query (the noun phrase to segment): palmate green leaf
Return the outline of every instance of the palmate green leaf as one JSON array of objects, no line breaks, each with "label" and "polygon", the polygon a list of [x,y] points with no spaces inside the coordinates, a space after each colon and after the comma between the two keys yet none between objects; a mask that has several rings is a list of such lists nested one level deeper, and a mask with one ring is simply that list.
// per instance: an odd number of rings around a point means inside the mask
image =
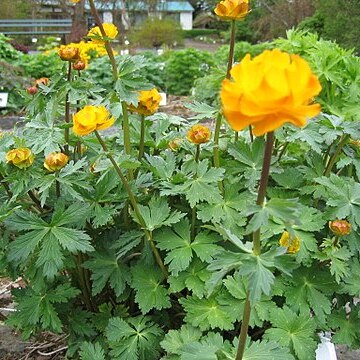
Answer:
[{"label": "palmate green leaf", "polygon": [[171,178],[176,168],[176,161],[174,153],[170,151],[165,151],[163,157],[157,156],[151,156],[145,153],[145,157],[148,164],[149,168],[157,178],[166,180]]},{"label": "palmate green leaf", "polygon": [[[74,220],[80,222],[79,214],[84,215],[86,211],[80,209],[79,204],[72,204],[69,208],[65,209],[62,203],[57,203],[51,222],[49,223],[29,212],[21,211],[17,211],[7,219],[8,228],[20,231],[28,229],[33,229],[18,236],[9,246],[8,259],[17,263],[23,263],[30,260],[29,258],[31,254],[36,254],[36,267],[42,267],[43,274],[51,280],[62,267],[65,254],[69,251],[70,253],[85,252],[92,252],[94,249],[90,243],[90,237],[84,231],[65,227],[66,224],[73,224]],[[84,206],[85,210],[88,207]],[[75,211],[79,210],[79,213]]]},{"label": "palmate green leaf", "polygon": [[233,324],[228,313],[224,310],[223,306],[219,304],[216,298],[216,295],[213,295],[208,298],[201,298],[201,299],[196,296],[189,296],[185,298],[180,299],[179,301],[184,308],[186,313],[185,317],[185,321],[195,327],[199,327],[203,331],[218,328],[222,330],[228,330],[233,328]]},{"label": "palmate green leaf", "polygon": [[350,347],[358,347],[359,343],[360,331],[360,320],[356,313],[355,308],[353,308],[349,314],[345,309],[338,310],[330,315],[328,324],[335,333],[332,338],[335,343],[348,345]]},{"label": "palmate green leaf", "polygon": [[314,332],[316,328],[315,320],[309,316],[309,313],[301,313],[298,315],[285,306],[282,309],[280,308],[272,310],[270,314],[270,320],[273,327],[265,331],[264,338],[274,342],[283,346],[288,346],[292,349],[299,360],[309,360],[309,354],[314,354],[317,344],[314,338]]},{"label": "palmate green leaf", "polygon": [[[161,195],[184,195],[192,208],[200,202],[204,201],[208,203],[214,203],[221,202],[222,198],[217,183],[223,179],[224,169],[220,168],[209,168],[209,160],[202,160],[198,164],[194,163],[190,164],[190,171],[184,169],[185,174],[183,183],[175,185],[171,183],[167,183],[163,182],[162,186]],[[196,168],[191,170],[192,165]]]},{"label": "palmate green leaf", "polygon": [[215,243],[222,239],[216,234],[208,232],[202,232],[198,233],[193,241],[191,241],[190,226],[188,219],[184,219],[173,226],[173,230],[169,229],[162,229],[156,234],[154,238],[157,243],[159,248],[168,252],[165,258],[165,263],[169,265],[169,269],[175,276],[181,271],[186,270],[193,258],[194,253],[203,261],[210,263],[213,259],[214,254],[218,252],[221,248]]},{"label": "palmate green leaf", "polygon": [[83,266],[91,271],[92,289],[92,294],[96,295],[100,293],[108,282],[110,286],[115,292],[116,296],[120,296],[123,292],[126,286],[126,283],[129,283],[131,278],[128,267],[120,260],[117,260],[115,254],[96,252],[89,260],[85,262]]},{"label": "palmate green leaf", "polygon": [[292,277],[287,277],[283,279],[283,291],[286,298],[286,302],[295,312],[299,311],[304,312],[309,311],[309,308],[313,310],[315,314],[315,320],[320,326],[325,327],[328,314],[331,312],[331,294],[335,291],[334,280],[328,272],[315,267],[310,268],[301,267],[294,272]]},{"label": "palmate green leaf", "polygon": [[[153,197],[149,202],[149,206],[139,205],[138,206],[141,214],[143,218],[146,225],[146,230],[152,231],[160,227],[164,226],[168,226],[175,223],[179,222],[186,214],[178,211],[171,211],[171,209],[167,202],[166,198],[162,197]],[[134,220],[139,223],[140,223],[135,214],[133,214]]]},{"label": "palmate green leaf", "polygon": [[296,129],[287,141],[290,142],[298,142],[299,140],[303,142],[308,144],[312,150],[319,154],[323,153],[322,152],[322,149],[324,142],[323,136],[318,132],[318,125],[314,123],[308,123],[304,128]]},{"label": "palmate green leaf", "polygon": [[214,117],[218,111],[218,109],[207,104],[196,101],[193,102],[188,104],[185,104],[185,107],[198,114],[194,116],[193,115],[192,119],[206,119],[204,118],[210,119]]},{"label": "palmate green leaf", "polygon": [[181,349],[181,355],[180,360],[218,360],[217,352],[222,348],[223,344],[223,340],[221,334],[209,332],[202,340],[195,342],[191,342],[183,345]]},{"label": "palmate green leaf", "polygon": [[105,331],[105,334],[109,342],[112,349],[110,353],[112,360],[158,360],[160,348],[159,343],[163,335],[163,332],[158,325],[154,324],[148,317],[139,316],[128,319],[127,322],[119,317],[111,318]]},{"label": "palmate green leaf", "polygon": [[199,329],[185,323],[179,330],[169,330],[160,344],[162,348],[166,351],[168,355],[173,354],[180,355],[182,347],[186,344],[191,343],[198,341],[202,337],[202,333]]},{"label": "palmate green leaf", "polygon": [[13,314],[9,320],[9,324],[24,329],[24,336],[28,337],[39,327],[44,330],[50,330],[58,333],[62,331],[62,323],[54,305],[67,303],[70,300],[77,296],[80,292],[79,290],[72,287],[68,284],[62,284],[52,289],[48,289],[43,286],[36,288],[32,288],[28,287],[23,289],[17,289],[13,294],[17,304],[17,311]]},{"label": "palmate green leaf", "polygon": [[238,185],[226,185],[225,188],[224,199],[218,203],[208,204],[210,203],[199,204],[197,208],[197,217],[204,222],[212,221],[215,224],[221,224],[225,228],[235,233],[239,233],[240,229],[247,223],[247,218],[241,214],[246,205],[249,200],[249,195],[246,191],[240,194]]},{"label": "palmate green leaf", "polygon": [[211,275],[210,271],[206,269],[207,264],[203,263],[197,258],[195,258],[186,270],[181,272],[177,275],[169,275],[168,281],[170,285],[169,292],[174,293],[180,292],[186,288],[191,291],[195,295],[201,299],[206,293],[205,283],[209,280]]},{"label": "palmate green leaf", "polygon": [[170,299],[166,288],[161,284],[163,280],[163,275],[160,269],[157,267],[139,263],[131,269],[132,281],[131,285],[136,291],[135,299],[144,315],[154,308],[159,310],[171,307]]},{"label": "palmate green leaf", "polygon": [[342,287],[341,292],[347,294],[357,297],[360,297],[360,263],[358,259],[359,258],[354,258],[352,262],[349,265],[351,272],[348,276],[343,279],[343,283]]},{"label": "palmate green leaf", "polygon": [[265,360],[263,359],[270,360],[295,360],[295,358],[290,354],[288,349],[283,347],[279,347],[277,342],[262,340],[264,341],[259,341],[253,342],[246,348],[244,353],[243,360]]},{"label": "palmate green leaf", "polygon": [[328,217],[343,219],[348,218],[355,231],[359,225],[360,227],[360,183],[355,182],[352,178],[348,178],[340,177],[332,173],[329,177],[321,177],[313,179],[318,183],[323,186],[327,196],[326,201],[327,205],[334,208],[329,211]]},{"label": "palmate green leaf", "polygon": [[275,173],[270,176],[276,181],[277,184],[286,189],[299,189],[304,182],[304,179],[302,173],[296,168],[287,168],[281,173]]},{"label": "palmate green leaf", "polygon": [[80,353],[79,351],[80,359],[83,360],[106,360],[104,350],[99,343],[97,343],[83,342],[80,347]]},{"label": "palmate green leaf", "polygon": [[[238,271],[232,276],[228,276],[223,282],[229,294],[225,293],[225,292],[217,297],[220,304],[222,304],[234,322],[241,320],[243,310],[247,295],[247,288],[245,280],[240,275]],[[275,303],[271,301],[271,297],[263,295],[260,300],[256,302],[253,306],[250,317],[250,326],[262,326],[264,321],[269,319],[270,311],[276,307]]]}]

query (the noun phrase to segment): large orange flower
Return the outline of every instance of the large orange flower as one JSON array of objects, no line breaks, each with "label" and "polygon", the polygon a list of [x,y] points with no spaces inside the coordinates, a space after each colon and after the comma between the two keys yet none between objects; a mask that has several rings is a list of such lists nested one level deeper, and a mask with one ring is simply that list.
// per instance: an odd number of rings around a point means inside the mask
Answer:
[{"label": "large orange flower", "polygon": [[138,105],[136,106],[132,105],[128,105],[130,110],[139,114],[146,115],[151,115],[155,113],[159,107],[161,100],[161,96],[155,87],[154,89],[148,90],[139,91],[138,101]]},{"label": "large orange flower", "polygon": [[103,130],[108,128],[114,124],[115,120],[111,115],[109,111],[103,106],[98,106],[88,105],[73,115],[73,122],[74,124],[73,129],[74,133],[80,136],[88,135],[90,133],[96,130]]},{"label": "large orange flower", "polygon": [[248,14],[249,10],[249,0],[223,0],[217,5],[214,11],[217,16],[224,20],[242,20]]},{"label": "large orange flower", "polygon": [[248,53],[241,62],[233,67],[231,71],[232,80],[226,79],[222,82],[221,97],[224,114],[230,125],[235,131],[239,131],[253,124],[253,132],[257,137],[281,127],[284,123],[289,122],[299,127],[305,126],[308,119],[319,114],[320,110],[320,104],[311,104],[313,97],[319,94],[321,87],[319,80],[312,72],[307,62],[297,55],[292,55],[282,52],[278,49],[266,51],[252,59]]}]

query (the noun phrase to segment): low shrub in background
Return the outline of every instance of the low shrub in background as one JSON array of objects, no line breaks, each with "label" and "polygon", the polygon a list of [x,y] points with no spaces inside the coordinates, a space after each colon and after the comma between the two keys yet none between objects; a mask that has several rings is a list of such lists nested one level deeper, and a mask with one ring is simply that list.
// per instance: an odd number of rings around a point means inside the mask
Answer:
[{"label": "low shrub in background", "polygon": [[140,27],[130,32],[129,37],[131,43],[135,43],[139,46],[148,48],[165,46],[172,47],[177,46],[182,44],[183,40],[183,34],[179,24],[171,19],[165,19],[149,18],[142,23]]}]

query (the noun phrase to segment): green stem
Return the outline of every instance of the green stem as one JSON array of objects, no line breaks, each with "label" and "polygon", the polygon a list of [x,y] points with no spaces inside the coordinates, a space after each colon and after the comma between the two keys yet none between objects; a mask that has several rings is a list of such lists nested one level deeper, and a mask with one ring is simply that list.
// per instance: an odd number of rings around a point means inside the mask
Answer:
[{"label": "green stem", "polygon": [[[126,102],[123,101],[121,102],[123,114],[123,130],[124,146],[125,154],[131,156],[131,148],[130,133],[130,129],[128,111]],[[133,181],[134,177],[133,170],[129,168],[128,173],[128,179]]]},{"label": "green stem", "polygon": [[[118,74],[117,69],[116,62],[113,51],[108,41],[104,41],[104,45],[111,63],[112,69],[112,76],[115,81],[118,79]],[[105,37],[107,36],[101,21],[100,17],[93,0],[89,0],[90,9],[93,16],[96,24],[99,28],[102,36]]]},{"label": "green stem", "polygon": [[[70,122],[70,107],[69,96],[69,92],[66,93],[65,102],[65,122],[68,123]],[[69,155],[69,128],[65,128],[64,131],[64,135],[65,143],[64,150],[65,154]],[[67,82],[70,82],[71,80],[71,76],[72,64],[69,60],[68,65],[67,78]]]},{"label": "green stem", "polygon": [[249,323],[251,311],[251,308],[249,298],[249,292],[247,292],[243,315],[242,323],[239,338],[239,342],[238,346],[235,360],[242,360],[245,349],[246,342]]},{"label": "green stem", "polygon": [[194,159],[196,163],[199,163],[200,155],[200,144],[197,144],[196,149],[195,155]]},{"label": "green stem", "polygon": [[139,162],[143,157],[144,153],[144,147],[145,129],[145,116],[143,115],[141,115],[141,119],[140,136],[139,151],[138,158]]},{"label": "green stem", "polygon": [[254,137],[252,129],[252,127],[253,126],[249,125],[249,130],[250,140],[252,144],[254,141]]},{"label": "green stem", "polygon": [[343,135],[334,153],[329,160],[329,161],[324,172],[324,176],[328,177],[330,175],[331,171],[339,156],[343,148],[348,141],[350,137],[350,135]]},{"label": "green stem", "polygon": [[[216,118],[215,128],[214,135],[213,159],[214,166],[217,168],[221,167],[220,166],[220,162],[219,145],[220,132],[222,120],[222,114],[223,113],[219,112]],[[219,180],[218,185],[218,186],[222,194],[224,191],[223,182]]]},{"label": "green stem", "polygon": [[[267,137],[264,153],[262,171],[261,175],[260,182],[256,204],[262,206],[265,199],[270,169],[272,152],[273,148],[274,138],[274,132],[268,132]],[[244,308],[240,333],[239,338],[239,343],[235,360],[242,360],[245,349],[245,347],[251,311],[251,306],[249,296],[249,292],[248,290]],[[258,257],[261,253],[260,228],[253,233],[253,253]]]},{"label": "green stem", "polygon": [[35,195],[32,190],[28,190],[28,192],[27,192],[29,196],[34,203],[37,209],[41,212],[45,211],[44,210],[41,205],[40,201],[39,200]]},{"label": "green stem", "polygon": [[157,249],[153,243],[151,232],[146,229],[146,223],[143,218],[139,209],[136,197],[132,191],[128,181],[122,172],[120,168],[111,154],[108,149],[106,144],[97,131],[94,132],[98,140],[118,175],[128,195],[129,199],[134,211],[135,215],[145,234],[147,240],[149,241],[158,264],[166,277],[168,277],[168,273],[164,265],[160,255]]},{"label": "green stem", "polygon": [[234,56],[235,39],[236,31],[236,24],[235,20],[232,20],[231,23],[231,29],[230,44],[228,58],[227,69],[226,78],[229,79],[231,78],[230,72],[232,68]]},{"label": "green stem", "polygon": [[61,194],[60,183],[58,180],[58,179],[55,180],[56,196],[58,198],[60,198]]},{"label": "green stem", "polygon": [[78,253],[76,256],[75,254],[75,261],[77,269],[77,275],[79,284],[83,297],[84,302],[86,307],[88,311],[92,312],[94,310],[92,302],[90,289],[88,289],[86,283],[84,275],[84,270],[82,266],[82,261],[81,257]]}]

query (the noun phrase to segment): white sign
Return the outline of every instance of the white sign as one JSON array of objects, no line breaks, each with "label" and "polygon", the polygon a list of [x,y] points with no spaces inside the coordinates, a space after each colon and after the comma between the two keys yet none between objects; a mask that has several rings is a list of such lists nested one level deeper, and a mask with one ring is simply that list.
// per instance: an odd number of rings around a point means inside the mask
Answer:
[{"label": "white sign", "polygon": [[2,107],[6,107],[8,99],[8,93],[0,93],[0,108]]},{"label": "white sign", "polygon": [[163,106],[167,104],[167,94],[165,93],[160,92],[162,93],[160,93],[161,99],[160,104],[158,105]]}]

